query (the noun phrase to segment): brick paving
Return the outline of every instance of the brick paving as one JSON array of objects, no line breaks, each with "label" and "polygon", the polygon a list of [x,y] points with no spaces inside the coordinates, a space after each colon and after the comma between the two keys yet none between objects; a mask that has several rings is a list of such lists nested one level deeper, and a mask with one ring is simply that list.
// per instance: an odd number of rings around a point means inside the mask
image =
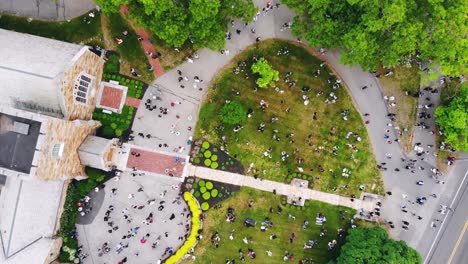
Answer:
[{"label": "brick paving", "polygon": [[[134,30],[143,40],[140,42],[145,52],[149,52],[153,54],[156,54],[157,52],[152,44],[147,40],[151,37],[149,33],[146,29],[142,28],[135,28],[134,25],[133,21],[129,21],[130,25],[132,26]],[[165,73],[164,72],[164,71],[159,59],[153,59],[147,55],[148,61],[153,67],[153,73],[156,79],[157,78]],[[124,5],[122,5],[120,9],[121,14],[125,15],[128,11],[128,6]]]},{"label": "brick paving", "polygon": [[138,108],[140,106],[141,100],[136,98],[128,97],[126,97],[125,104],[126,105],[136,108]]},{"label": "brick paving", "polygon": [[[135,168],[136,170],[165,175],[176,177],[182,177],[185,163],[185,159],[183,158],[167,155],[160,153],[149,151],[138,148],[132,147],[129,151],[130,155],[128,157],[127,163],[127,167],[131,169]],[[138,155],[132,155],[132,153],[136,154]]]}]

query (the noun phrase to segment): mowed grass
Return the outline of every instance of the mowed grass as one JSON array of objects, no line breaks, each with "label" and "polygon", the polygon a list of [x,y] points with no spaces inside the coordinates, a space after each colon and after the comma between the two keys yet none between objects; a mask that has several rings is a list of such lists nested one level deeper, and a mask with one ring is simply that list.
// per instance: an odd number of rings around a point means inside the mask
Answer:
[{"label": "mowed grass", "polygon": [[[295,256],[295,263],[304,258],[308,257],[313,259],[315,263],[326,263],[337,256],[344,237],[340,238],[337,230],[341,228],[348,229],[350,225],[349,219],[356,213],[353,209],[328,205],[328,204],[312,201],[308,201],[306,207],[286,207],[281,205],[281,197],[273,194],[243,187],[239,193],[223,202],[221,209],[210,209],[206,214],[206,219],[203,223],[203,238],[195,248],[196,261],[192,261],[190,258],[182,263],[194,263],[213,264],[224,263],[227,258],[240,262],[238,250],[242,249],[246,259],[245,263],[284,263],[283,256],[286,250]],[[226,215],[228,207],[235,208],[236,221],[232,223],[226,222]],[[267,216],[275,225],[264,232],[260,231],[261,223]],[[211,244],[210,239],[217,230],[221,239],[218,248]],[[327,220],[323,226],[314,224],[318,212],[323,214]],[[257,225],[253,227],[244,227],[245,218],[251,218],[257,221]],[[304,249],[304,244],[310,240],[319,241],[312,249]],[[327,250],[327,243],[337,239],[338,245],[332,251]],[[246,256],[248,248],[253,249],[257,256],[255,260]],[[253,242],[246,244],[241,240],[245,237],[252,238]],[[290,243],[289,238],[293,232],[297,237],[294,242]],[[230,241],[229,236],[232,229],[235,233],[234,239]],[[271,234],[276,234],[278,238],[274,240],[268,239]],[[253,206],[249,209],[248,204],[250,199],[254,200]],[[303,231],[302,226],[306,219],[309,223]],[[267,249],[274,253],[270,258],[266,253]],[[278,214],[277,206],[282,206],[282,213]],[[295,216],[296,220],[288,218],[288,214]],[[326,234],[323,238],[319,236],[322,231]],[[274,209],[273,213],[268,212],[270,207]],[[339,215],[341,209],[343,218]]]},{"label": "mowed grass", "polygon": [[103,41],[102,37],[100,13],[96,12],[94,18],[89,17],[88,13],[70,20],[70,22],[65,21],[59,22],[51,21],[33,20],[29,23],[26,17],[20,17],[3,14],[0,15],[0,28],[8,30],[40,36],[68,42],[95,45],[102,45]]},{"label": "mowed grass", "polygon": [[396,124],[399,126],[402,133],[400,137],[400,143],[404,151],[408,153],[412,151],[413,143],[413,134],[416,121],[418,97],[412,96],[418,92],[420,87],[421,77],[418,65],[399,65],[391,70],[395,73],[390,76],[384,76],[385,70],[379,68],[378,73],[382,75],[379,80],[382,86],[384,94],[387,96],[395,96],[396,107],[389,107],[389,111],[396,114],[395,119]]},{"label": "mowed grass", "polygon": [[[131,76],[131,68],[135,68],[136,72],[142,76],[140,77],[133,77],[148,83],[155,79],[152,72],[148,70],[150,66],[146,55],[135,32],[126,19],[122,17],[120,13],[114,13],[112,14],[106,14],[104,18],[106,20],[102,25],[106,27],[105,29],[107,37],[106,46],[109,46],[119,52],[121,56],[120,73],[126,75]],[[116,42],[116,38],[121,38],[124,42],[118,46]],[[124,36],[123,32],[128,30],[128,35]]]},{"label": "mowed grass", "polygon": [[[347,195],[353,194],[360,195],[359,185],[364,184],[367,192],[382,193],[383,187],[380,174],[376,168],[376,163],[363,121],[354,107],[349,95],[344,87],[334,90],[327,79],[335,79],[327,68],[319,66],[320,61],[303,48],[284,41],[267,41],[256,44],[234,58],[231,64],[220,71],[218,78],[213,81],[205,102],[201,108],[195,136],[203,138],[218,145],[222,145],[221,138],[224,134],[229,154],[237,158],[246,167],[253,163],[259,177],[282,182],[286,181],[288,174],[295,172],[302,168],[306,174],[314,177],[313,189]],[[239,133],[234,133],[233,126],[225,125],[224,131],[216,130],[217,126],[221,125],[218,114],[226,100],[239,100],[247,109],[251,108],[254,112],[252,117],[242,124],[244,128]],[[265,57],[272,66],[280,72],[280,80],[276,84],[284,93],[275,92],[275,88],[267,88],[254,91],[256,77],[252,75],[250,68],[253,54]],[[232,73],[237,63],[244,60],[248,62],[245,71],[238,74]],[[294,72],[290,79],[298,81],[292,89],[283,81],[288,70]],[[338,98],[335,104],[326,104],[325,100],[332,91]],[[278,50],[286,46],[290,51],[290,55],[277,55]],[[263,113],[258,102],[263,99],[269,106]],[[347,178],[341,175],[344,168],[351,169],[351,175]],[[274,129],[279,131],[280,142],[272,139]],[[257,131],[258,125],[263,122],[267,125],[263,133]],[[302,98],[306,94],[310,99],[310,105],[304,106]],[[281,151],[286,151],[289,155],[285,162],[281,160]],[[265,157],[263,152],[272,147],[271,158]],[[340,112],[345,110],[349,110],[346,122]],[[309,92],[301,92],[303,85],[311,88]],[[269,121],[274,117],[279,117],[278,121],[273,124]],[[238,90],[241,96],[236,96],[230,89]],[[303,158],[305,163],[299,164],[295,158]],[[320,76],[315,78],[313,73],[320,69]],[[293,133],[293,142],[285,135]],[[337,147],[337,155],[332,154],[333,147]],[[336,128],[333,135],[329,134],[332,128]],[[317,120],[312,119],[315,111],[317,115]],[[323,172],[319,172],[319,165],[323,167]],[[354,134],[346,139],[349,132]],[[315,95],[320,92],[324,93],[320,96]],[[290,108],[290,112],[286,113],[286,108]],[[254,169],[248,175],[255,174]],[[281,105],[281,99],[286,102]],[[354,145],[357,151],[352,150]],[[358,135],[362,141],[357,140]]]}]

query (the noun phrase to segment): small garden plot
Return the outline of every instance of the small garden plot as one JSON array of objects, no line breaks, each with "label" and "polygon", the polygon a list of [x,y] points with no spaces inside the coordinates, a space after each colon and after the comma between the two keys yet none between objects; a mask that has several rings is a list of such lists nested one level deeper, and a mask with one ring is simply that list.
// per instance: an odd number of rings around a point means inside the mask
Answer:
[{"label": "small garden plot", "polygon": [[116,113],[108,114],[104,113],[102,109],[98,108],[97,107],[93,113],[93,119],[101,122],[102,126],[98,129],[97,134],[98,135],[109,139],[119,137],[123,137],[125,142],[128,138],[129,130],[133,121],[135,113],[134,108],[126,105],[124,105],[121,114]]},{"label": "small garden plot", "polygon": [[195,178],[191,177],[186,179],[185,183],[183,184],[182,191],[192,192],[194,196],[200,204],[203,211],[206,211],[212,207],[218,204],[224,200],[230,197],[236,193],[240,190],[239,186],[213,181],[208,181]]},{"label": "small garden plot", "polygon": [[[103,81],[111,81],[111,80],[119,82],[119,84],[128,87],[127,93],[127,97],[142,99],[145,91],[147,88],[147,84],[144,83],[144,82],[129,78],[129,77],[116,73],[112,74],[107,72],[103,74]],[[106,66],[107,68],[107,64],[106,62]]]},{"label": "small garden plot", "polygon": [[206,141],[197,140],[193,143],[192,147],[191,156],[191,162],[198,166],[202,166],[214,169],[222,170],[240,174],[244,174],[244,168],[242,164],[234,158],[230,156],[217,146]]}]

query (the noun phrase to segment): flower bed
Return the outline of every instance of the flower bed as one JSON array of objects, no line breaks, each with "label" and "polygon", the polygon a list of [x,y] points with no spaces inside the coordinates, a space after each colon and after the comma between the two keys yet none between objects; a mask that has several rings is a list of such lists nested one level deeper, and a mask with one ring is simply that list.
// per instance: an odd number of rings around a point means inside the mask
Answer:
[{"label": "flower bed", "polygon": [[[230,197],[240,190],[240,187],[238,186],[228,184],[214,181],[196,180],[196,182],[194,178],[188,178],[187,181],[193,181],[193,184],[191,184],[191,188],[187,188],[186,191],[191,191],[200,204],[203,211],[206,211],[213,206]],[[188,186],[188,184],[184,184],[184,186]]]},{"label": "flower bed", "polygon": [[184,195],[184,199],[187,203],[190,211],[192,215],[191,222],[191,229],[190,233],[188,237],[184,243],[173,255],[166,259],[164,263],[169,264],[174,264],[178,262],[184,258],[190,250],[194,247],[197,242],[198,233],[201,228],[200,214],[201,214],[197,201],[191,193],[185,191]]},{"label": "flower bed", "polygon": [[[127,94],[128,98],[129,97],[140,99],[142,98],[147,87],[147,86],[144,82],[132,79],[132,78],[116,73],[112,74],[107,72],[105,74],[104,72],[103,77],[102,76],[103,81],[111,81],[111,80],[119,82],[119,84],[128,87]],[[107,63],[106,66],[107,68]]]},{"label": "flower bed", "polygon": [[126,133],[129,129],[133,121],[134,116],[135,112],[134,108],[126,105],[125,104],[120,114],[116,113],[108,114],[104,113],[102,109],[96,108],[93,114],[93,119],[98,120],[102,123],[102,127],[97,132],[98,136],[100,136],[111,139],[111,138],[120,137]]},{"label": "flower bed", "polygon": [[191,158],[192,163],[198,166],[202,166],[214,169],[218,169],[235,173],[244,174],[244,168],[241,163],[234,158],[230,156],[221,149],[207,141],[195,141],[191,152],[192,160]]}]

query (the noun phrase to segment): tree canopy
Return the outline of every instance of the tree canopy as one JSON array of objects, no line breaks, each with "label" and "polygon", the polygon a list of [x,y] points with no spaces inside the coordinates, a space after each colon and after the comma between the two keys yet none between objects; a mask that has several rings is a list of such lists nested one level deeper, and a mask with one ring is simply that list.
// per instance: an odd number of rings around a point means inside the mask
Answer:
[{"label": "tree canopy", "polygon": [[468,151],[468,84],[462,84],[459,94],[446,106],[442,105],[437,107],[435,113],[436,120],[441,130],[444,134],[445,142],[446,143],[457,149]]},{"label": "tree canopy", "polygon": [[148,29],[158,37],[166,42],[169,46],[180,47],[190,39],[196,48],[223,49],[225,42],[225,34],[230,20],[238,18],[242,18],[246,22],[250,22],[255,14],[256,9],[251,0],[221,1],[223,0],[117,0],[96,0],[95,2],[99,4],[104,12],[118,12],[119,8],[122,4],[127,4],[130,12],[130,17],[140,25]]},{"label": "tree canopy", "polygon": [[228,124],[234,125],[242,123],[246,120],[247,116],[247,112],[241,103],[237,101],[232,101],[228,103],[227,103],[221,108],[220,113],[220,118],[223,123]]},{"label": "tree canopy", "polygon": [[261,77],[256,80],[256,84],[261,88],[264,88],[268,86],[274,86],[275,82],[279,80],[279,73],[278,71],[273,69],[268,63],[268,62],[265,58],[261,58],[251,66],[251,69],[253,73],[258,73]]},{"label": "tree canopy", "polygon": [[402,59],[411,56],[417,56],[424,61],[431,60],[440,66],[442,74],[455,76],[465,72],[468,61],[467,19],[468,11],[468,6],[464,0],[439,1],[435,0],[385,0],[381,1],[363,0],[348,0],[344,1],[324,0],[308,1],[282,0],[286,4],[300,15],[295,18],[292,28],[294,34],[307,40],[312,47],[337,48],[343,48],[342,55],[342,62],[349,64],[360,64],[363,68],[374,70],[379,63],[385,66],[394,66]]},{"label": "tree canopy", "polygon": [[396,241],[389,238],[386,231],[380,227],[373,227],[371,228],[358,228],[350,230],[345,243],[342,247],[340,254],[336,261],[337,264],[343,264],[380,263],[416,264],[422,262],[420,254],[412,248],[407,246],[405,242],[401,241]]}]

